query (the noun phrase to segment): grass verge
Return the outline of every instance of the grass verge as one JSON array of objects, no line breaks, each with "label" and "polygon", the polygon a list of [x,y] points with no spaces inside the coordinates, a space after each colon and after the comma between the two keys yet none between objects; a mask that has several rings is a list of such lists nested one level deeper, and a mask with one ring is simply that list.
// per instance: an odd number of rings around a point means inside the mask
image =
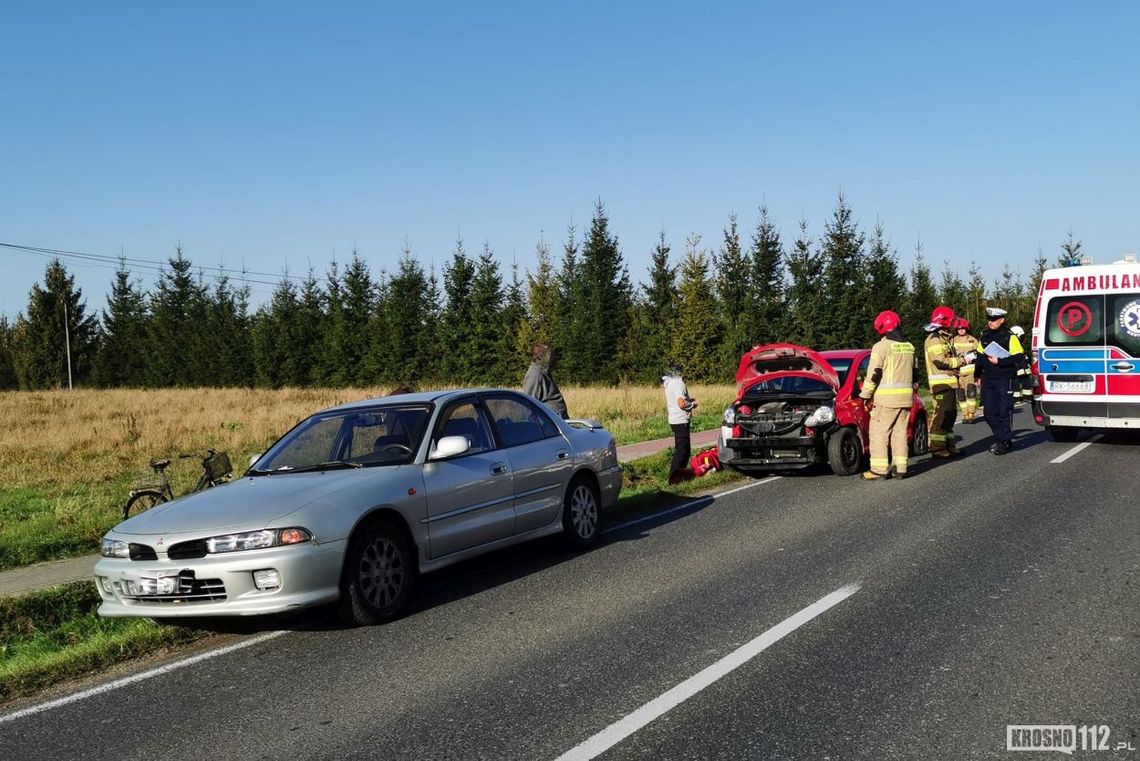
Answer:
[{"label": "grass verge", "polygon": [[91,582],[77,582],[16,597],[0,598],[0,703],[32,694],[63,680],[78,677],[126,660],[154,652],[164,647],[185,643],[202,637],[209,633],[160,625],[148,619],[106,619],[98,617],[99,596]]}]

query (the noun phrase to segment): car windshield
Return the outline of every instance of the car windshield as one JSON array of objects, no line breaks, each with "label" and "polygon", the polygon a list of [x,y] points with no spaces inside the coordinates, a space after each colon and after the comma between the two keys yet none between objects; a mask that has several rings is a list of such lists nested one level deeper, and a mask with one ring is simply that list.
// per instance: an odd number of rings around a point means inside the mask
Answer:
[{"label": "car windshield", "polygon": [[789,395],[828,395],[834,392],[825,381],[815,378],[799,376],[778,376],[771,378],[765,379],[750,386],[744,392],[743,397],[778,394]]},{"label": "car windshield", "polygon": [[408,405],[328,412],[315,415],[301,423],[275,444],[256,462],[250,473],[254,475],[321,470],[339,468],[409,464],[419,446],[430,416],[430,407]]}]

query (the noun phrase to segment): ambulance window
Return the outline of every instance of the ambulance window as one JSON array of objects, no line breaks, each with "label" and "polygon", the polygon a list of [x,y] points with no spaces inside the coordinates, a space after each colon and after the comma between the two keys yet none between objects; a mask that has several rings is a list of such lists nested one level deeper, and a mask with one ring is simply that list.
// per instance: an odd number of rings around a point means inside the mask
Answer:
[{"label": "ambulance window", "polygon": [[1046,315],[1046,344],[1075,346],[1094,345],[1103,345],[1104,305],[1104,297],[1099,295],[1093,296],[1076,296],[1070,297],[1062,295],[1053,298],[1049,303]]},{"label": "ambulance window", "polygon": [[1108,296],[1108,344],[1117,346],[1133,356],[1140,356],[1140,292],[1129,294],[1116,294]]}]

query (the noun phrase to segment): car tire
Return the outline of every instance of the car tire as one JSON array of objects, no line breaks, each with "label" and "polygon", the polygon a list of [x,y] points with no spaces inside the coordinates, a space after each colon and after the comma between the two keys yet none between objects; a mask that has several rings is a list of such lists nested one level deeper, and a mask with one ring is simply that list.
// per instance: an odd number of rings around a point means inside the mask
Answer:
[{"label": "car tire", "polygon": [[915,421],[912,430],[912,436],[909,446],[910,456],[916,456],[927,454],[929,450],[929,429],[924,415],[919,415]]},{"label": "car tire", "polygon": [[343,571],[339,612],[341,619],[350,625],[365,626],[373,625],[394,619],[402,612],[412,597],[416,579],[416,556],[405,534],[387,521],[377,520],[358,530],[350,542]]},{"label": "car tire", "polygon": [[571,481],[565,496],[563,514],[564,540],[571,549],[580,550],[588,549],[597,544],[601,537],[600,520],[600,497],[597,489],[586,477],[577,477]]},{"label": "car tire", "polygon": [[128,500],[123,511],[123,519],[125,520],[148,510],[153,507],[163,503],[167,501],[165,495],[161,491],[147,489],[135,492]]},{"label": "car tire", "polygon": [[1074,427],[1065,427],[1049,426],[1047,429],[1052,441],[1060,443],[1070,443],[1074,442],[1078,439],[1079,429]]},{"label": "car tire", "polygon": [[860,472],[863,458],[862,446],[859,435],[853,428],[844,427],[833,433],[828,442],[828,458],[829,464],[835,474],[841,476],[850,476]]}]

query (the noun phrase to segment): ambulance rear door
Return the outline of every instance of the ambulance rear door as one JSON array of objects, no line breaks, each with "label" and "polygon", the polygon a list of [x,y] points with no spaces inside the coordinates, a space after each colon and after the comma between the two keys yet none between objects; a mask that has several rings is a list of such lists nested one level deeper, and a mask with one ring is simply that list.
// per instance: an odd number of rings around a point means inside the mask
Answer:
[{"label": "ambulance rear door", "polygon": [[1043,310],[1043,323],[1038,331],[1041,341],[1039,348],[1038,367],[1041,378],[1040,410],[1051,418],[1062,418],[1056,424],[1067,426],[1094,426],[1108,415],[1107,391],[1108,351],[1105,341],[1105,295],[1098,293],[1078,294],[1058,293],[1050,296]]},{"label": "ambulance rear door", "polygon": [[1128,427],[1140,423],[1140,292],[1109,293],[1105,298],[1106,304],[1107,384],[1108,417]]}]

